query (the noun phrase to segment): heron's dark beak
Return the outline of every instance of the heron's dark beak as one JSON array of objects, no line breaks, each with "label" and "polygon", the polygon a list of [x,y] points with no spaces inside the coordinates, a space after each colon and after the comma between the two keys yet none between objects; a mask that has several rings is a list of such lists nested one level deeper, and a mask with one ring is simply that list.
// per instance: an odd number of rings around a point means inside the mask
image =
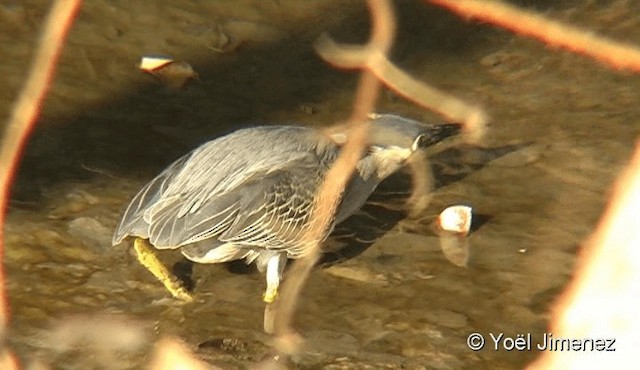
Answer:
[{"label": "heron's dark beak", "polygon": [[457,124],[442,124],[440,125],[435,125],[428,129],[425,133],[420,136],[418,143],[418,148],[426,148],[435,144],[445,139],[455,135],[459,134],[461,126]]}]

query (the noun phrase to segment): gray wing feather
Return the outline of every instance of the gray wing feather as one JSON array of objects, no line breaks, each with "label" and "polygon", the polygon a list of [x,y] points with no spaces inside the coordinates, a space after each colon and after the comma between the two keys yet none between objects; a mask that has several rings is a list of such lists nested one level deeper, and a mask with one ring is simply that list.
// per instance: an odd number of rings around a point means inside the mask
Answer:
[{"label": "gray wing feather", "polygon": [[359,210],[367,201],[369,197],[375,190],[380,181],[377,177],[373,176],[366,178],[364,178],[358,175],[355,175],[350,182],[345,190],[343,197],[338,209],[335,222],[338,224],[345,220]]},{"label": "gray wing feather", "polygon": [[[283,231],[276,213],[283,212],[283,208],[270,213],[263,212],[265,201],[269,201],[266,190],[290,180],[285,174],[298,170],[308,179],[310,169],[318,169],[320,161],[324,166],[333,160],[338,153],[334,144],[310,129],[288,126],[267,126],[242,130],[207,143],[177,161],[143,188],[131,202],[114,236],[114,245],[129,235],[147,238],[158,248],[175,248],[217,236],[221,239],[238,240],[237,235],[245,237],[250,244],[263,240],[271,246],[281,242],[272,233]],[[268,217],[269,228],[260,227]]]},{"label": "gray wing feather", "polygon": [[[305,176],[291,176],[290,169],[257,178],[224,194],[209,198],[203,201],[195,212],[189,212],[180,216],[181,204],[178,200],[170,206],[163,206],[161,210],[155,212],[149,223],[149,241],[159,249],[173,248],[199,242],[216,236],[219,241],[273,249],[291,247],[297,239],[299,229],[293,227],[288,234],[284,232],[288,221],[300,218],[298,209],[291,207],[293,196],[290,186],[297,181],[307,181],[309,168],[305,168]],[[315,189],[310,189],[311,199],[306,199],[307,203],[312,204]],[[290,191],[274,195],[283,188]],[[315,187],[316,183],[309,182],[309,186]]]},{"label": "gray wing feather", "polygon": [[316,166],[310,166],[306,163],[289,169],[285,172],[275,173],[271,175],[260,184],[266,184],[263,198],[256,198],[254,202],[244,205],[242,216],[237,218],[235,223],[219,237],[222,241],[270,249],[286,249],[293,254],[302,247],[300,235],[305,231],[310,218],[310,212],[315,202],[316,192],[324,173],[325,168],[320,164]]},{"label": "gray wing feather", "polygon": [[[181,170],[181,174],[167,187],[167,195],[174,194],[180,194],[185,196],[178,217],[191,213],[196,212],[204,200],[226,193],[242,185],[255,176],[270,173],[288,168],[291,163],[306,159],[309,154],[315,150],[320,138],[314,131],[306,128],[287,126],[260,127],[238,131],[234,134],[217,139],[202,146],[194,151],[190,159]],[[326,143],[316,149],[323,150]]]},{"label": "gray wing feather", "polygon": [[182,203],[178,201],[171,205],[163,207],[149,219],[149,240],[157,249],[172,248],[206,239],[221,232],[228,227],[238,212],[238,192],[237,191],[215,198],[205,203],[195,212],[178,217]]},{"label": "gray wing feather", "polygon": [[169,183],[174,179],[179,170],[189,158],[188,155],[178,159],[155,178],[144,186],[135,196],[130,203],[125,211],[121,221],[114,234],[112,242],[113,246],[119,244],[123,239],[129,235],[134,235],[144,238],[148,238],[148,222],[144,218],[144,214],[147,209],[160,201],[163,193],[165,193]]}]

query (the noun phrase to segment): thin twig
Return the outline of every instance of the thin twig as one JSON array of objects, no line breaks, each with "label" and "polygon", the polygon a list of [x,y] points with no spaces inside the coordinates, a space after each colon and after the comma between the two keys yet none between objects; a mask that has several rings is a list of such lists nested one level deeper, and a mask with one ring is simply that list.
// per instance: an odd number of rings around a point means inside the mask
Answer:
[{"label": "thin twig", "polygon": [[407,199],[406,204],[408,208],[410,217],[418,217],[427,207],[431,199],[431,193],[433,189],[434,180],[432,171],[430,170],[429,163],[425,156],[419,155],[413,155],[409,160],[407,164],[410,168],[412,181],[412,189],[411,196]]},{"label": "thin twig", "polygon": [[[304,237],[306,241],[322,240],[321,236],[325,233],[333,218],[341,195],[363,152],[367,138],[368,124],[368,114],[373,111],[379,92],[379,82],[371,71],[365,70],[362,75],[356,95],[353,112],[348,122],[350,126],[350,133],[340,155],[326,175],[319,192],[318,199],[311,215],[312,224]],[[299,341],[295,340],[292,322],[301,290],[318,258],[320,253],[320,247],[317,243],[307,251],[304,258],[298,261],[289,272],[283,285],[281,297],[276,302],[275,333],[278,337],[277,342],[278,350],[286,355],[298,352],[299,348]],[[390,48],[395,30],[395,23],[391,5],[388,1],[376,0],[369,0],[368,4],[373,20],[373,29],[369,47],[384,56]],[[371,58],[376,58],[374,53]]]},{"label": "thin twig", "polygon": [[347,69],[364,68],[372,72],[378,79],[395,92],[418,105],[438,113],[450,121],[464,123],[466,138],[469,142],[478,142],[484,134],[484,127],[487,120],[486,115],[480,108],[470,105],[453,96],[412,77],[389,61],[385,55],[368,46],[341,45],[336,43],[327,36],[323,34],[316,44],[316,49],[323,59],[338,67]]},{"label": "thin twig", "polygon": [[[4,225],[8,204],[11,183],[21,155],[23,148],[39,114],[42,102],[53,78],[57,60],[64,44],[65,37],[81,4],[81,0],[56,0],[47,18],[37,51],[34,62],[30,69],[27,81],[13,109],[11,118],[6,128],[0,147],[0,262],[3,258],[4,244]],[[0,333],[7,324],[9,315],[6,297],[3,264],[0,264]]]},{"label": "thin twig", "polygon": [[548,19],[541,15],[514,7],[498,1],[460,0],[426,0],[427,2],[444,7],[466,18],[475,18],[502,27],[521,35],[536,38],[553,47],[564,48],[573,52],[587,56],[618,69],[622,69],[640,72],[640,49],[634,45],[625,43],[617,42],[595,34],[591,31],[585,30]]}]

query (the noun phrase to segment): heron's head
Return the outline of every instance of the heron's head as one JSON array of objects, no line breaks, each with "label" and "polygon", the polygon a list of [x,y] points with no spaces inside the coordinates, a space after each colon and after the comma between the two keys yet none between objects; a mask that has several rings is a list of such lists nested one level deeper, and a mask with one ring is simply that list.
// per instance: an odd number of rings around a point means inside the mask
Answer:
[{"label": "heron's head", "polygon": [[390,114],[376,114],[371,116],[372,120],[369,136],[369,152],[374,162],[379,177],[385,178],[403,166],[408,159],[417,151],[427,148],[449,137],[457,134],[460,129],[459,125],[447,124],[433,125]]},{"label": "heron's head", "polygon": [[441,124],[437,125],[424,123],[395,115],[387,114],[371,114],[370,146],[385,149],[395,148],[400,149],[405,149],[412,153],[420,149],[425,149],[447,138],[458,134],[461,126],[453,124]]},{"label": "heron's head", "polygon": [[[370,114],[371,124],[369,132],[368,149],[367,157],[372,160],[365,162],[373,165],[380,178],[385,178],[403,166],[408,159],[417,151],[427,148],[447,138],[458,134],[461,126],[453,124],[441,124],[437,125],[424,123],[392,114]],[[348,133],[340,130],[329,134],[333,141],[340,146],[346,142]]]}]

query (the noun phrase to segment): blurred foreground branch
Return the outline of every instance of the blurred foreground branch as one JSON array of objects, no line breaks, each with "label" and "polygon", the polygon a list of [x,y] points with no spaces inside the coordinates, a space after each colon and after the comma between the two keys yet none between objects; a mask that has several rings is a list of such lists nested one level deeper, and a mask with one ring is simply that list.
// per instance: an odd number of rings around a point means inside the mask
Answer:
[{"label": "blurred foreground branch", "polygon": [[609,204],[597,228],[585,244],[584,253],[580,258],[576,277],[561,298],[552,323],[553,336],[560,338],[575,338],[612,339],[616,341],[613,345],[616,352],[598,351],[562,351],[546,352],[529,369],[597,369],[612,368],[616,369],[635,368],[637,351],[640,346],[640,323],[637,317],[637,311],[640,306],[640,236],[638,230],[638,223],[640,219],[640,141],[638,141],[634,156],[626,169],[619,178]]},{"label": "blurred foreground branch", "polygon": [[217,370],[220,368],[204,363],[196,358],[193,354],[186,346],[176,339],[170,338],[163,338],[156,344],[156,348],[149,368],[152,370]]},{"label": "blurred foreground branch", "polygon": [[[43,100],[53,78],[57,60],[61,52],[65,37],[81,4],[81,0],[58,0],[54,4],[46,20],[45,26],[39,43],[34,62],[29,71],[28,78],[15,105],[0,144],[0,261],[4,255],[4,228],[12,179],[19,162],[22,150],[38,116]],[[8,322],[9,312],[5,289],[6,288],[3,264],[0,264],[0,336],[4,336],[4,331]]]},{"label": "blurred foreground branch", "polygon": [[[326,175],[319,191],[318,200],[312,212],[311,226],[302,238],[310,242],[320,240],[331,222],[342,193],[355,168],[361,157],[366,144],[368,128],[368,114],[374,110],[379,91],[379,82],[371,71],[364,69],[356,95],[353,112],[347,123],[351,129],[347,141],[335,163]],[[301,290],[320,254],[320,244],[314,243],[313,247],[308,250],[306,256],[293,265],[284,282],[281,296],[275,303],[275,329],[277,349],[282,353],[288,355],[299,352],[300,343],[292,327],[292,322]],[[379,55],[385,55],[390,48],[395,30],[395,23],[393,11],[390,2],[386,0],[369,0],[368,4],[373,21],[372,37],[367,47],[376,52],[369,56],[374,59]]]},{"label": "blurred foreground branch", "polygon": [[400,95],[420,106],[436,112],[453,122],[463,123],[466,134],[466,138],[472,142],[476,142],[480,140],[484,132],[484,126],[487,120],[486,115],[480,108],[472,106],[453,96],[427,84],[415,79],[389,61],[385,54],[369,46],[338,45],[326,35],[322,35],[316,45],[316,49],[323,59],[340,68],[351,69],[358,68],[366,70],[373,74],[388,87]]},{"label": "blurred foreground branch", "polygon": [[553,47],[565,48],[575,53],[581,54],[607,64],[617,69],[622,69],[640,72],[640,49],[634,45],[617,42],[597,35],[592,32],[551,20],[541,15],[514,7],[498,1],[466,0],[426,0],[427,2],[444,7],[464,17],[482,20],[512,31],[521,35],[536,38]]}]

